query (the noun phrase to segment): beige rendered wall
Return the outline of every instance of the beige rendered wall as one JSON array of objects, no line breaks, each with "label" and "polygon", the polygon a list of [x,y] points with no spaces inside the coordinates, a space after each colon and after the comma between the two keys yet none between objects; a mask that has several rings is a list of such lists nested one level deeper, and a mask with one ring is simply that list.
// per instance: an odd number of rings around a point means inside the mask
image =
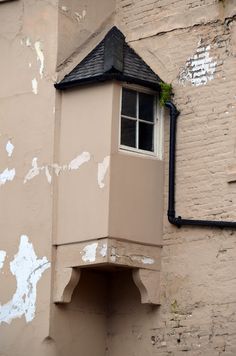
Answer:
[{"label": "beige rendered wall", "polygon": [[59,147],[59,165],[63,167],[59,175],[58,182],[58,196],[57,235],[55,243],[60,244],[71,242],[75,242],[108,236],[109,195],[110,187],[110,163],[113,87],[112,83],[103,84],[86,87],[81,87],[66,91],[62,93],[61,116]]},{"label": "beige rendered wall", "polygon": [[61,109],[58,156],[58,167],[57,194],[57,215],[56,219],[57,231],[54,244],[62,244],[90,240],[109,236],[143,243],[162,244],[163,190],[163,162],[159,158],[125,151],[119,149],[119,131],[121,92],[121,83],[113,82],[95,85],[83,86],[62,92]]},{"label": "beige rendered wall", "polygon": [[[1,148],[0,163],[0,222],[1,226],[0,267],[0,354],[7,356],[24,356],[28,354],[58,356],[74,355],[93,356],[144,356],[188,355],[195,356],[235,356],[236,304],[235,264],[236,256],[235,231],[187,227],[178,229],[167,222],[164,206],[164,223],[162,267],[161,307],[151,307],[140,304],[139,293],[128,272],[116,271],[115,275],[106,272],[82,271],[82,277],[69,306],[52,306],[50,315],[51,281],[51,243],[56,240],[56,216],[53,202],[58,200],[56,178],[60,163],[67,164],[76,156],[58,162],[60,123],[60,94],[55,99],[55,67],[78,49],[75,38],[80,33],[75,20],[72,26],[76,33],[73,41],[59,41],[60,55],[56,59],[58,6],[64,6],[53,1],[16,0],[0,3],[1,86],[0,91]],[[175,94],[174,100],[180,112],[177,140],[177,214],[187,217],[236,220],[235,198],[236,194],[235,175],[236,168],[235,143],[235,79],[236,31],[235,20],[236,6],[234,0],[189,0],[185,1],[167,0],[116,0],[116,23],[127,36],[130,44],[165,81],[172,83]],[[168,123],[166,119],[165,124],[165,206],[167,201]],[[59,77],[73,64],[78,64],[73,59],[71,63],[63,64]],[[112,11],[107,2],[103,23]],[[20,268],[25,261],[31,261],[25,269]],[[103,33],[107,25],[101,27],[98,33]],[[66,32],[59,26],[59,33]]]},{"label": "beige rendered wall", "polygon": [[74,56],[83,56],[96,42],[92,42],[94,37],[97,42],[97,37],[105,32],[114,24],[114,20],[116,4],[115,0],[100,0],[99,2],[96,0],[59,0],[58,29],[59,36],[58,37],[58,54],[57,63],[61,70],[66,62],[67,63],[69,57]]},{"label": "beige rendered wall", "polygon": [[52,187],[46,166],[52,164],[53,158],[55,92],[53,85],[55,78],[57,31],[57,1],[47,1],[21,0],[0,3],[0,50],[1,54],[0,67],[1,84],[0,89],[0,222],[1,230],[0,251],[0,355],[17,356],[30,354],[39,355],[54,355],[52,344],[47,339],[49,332],[49,324],[51,273],[52,213]]}]

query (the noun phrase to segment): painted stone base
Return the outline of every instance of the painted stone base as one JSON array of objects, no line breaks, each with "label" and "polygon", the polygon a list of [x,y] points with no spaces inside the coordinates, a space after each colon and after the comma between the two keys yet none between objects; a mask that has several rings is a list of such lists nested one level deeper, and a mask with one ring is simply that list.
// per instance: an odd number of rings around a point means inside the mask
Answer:
[{"label": "painted stone base", "polygon": [[141,294],[141,302],[151,304],[160,304],[159,292],[160,288],[160,273],[161,251],[161,246],[151,245],[147,245],[126,240],[122,240],[108,237],[89,241],[56,246],[55,278],[54,283],[54,303],[69,303],[71,299],[74,290],[79,281],[82,268],[105,268],[107,269],[116,267],[123,268],[132,269],[133,279]]}]

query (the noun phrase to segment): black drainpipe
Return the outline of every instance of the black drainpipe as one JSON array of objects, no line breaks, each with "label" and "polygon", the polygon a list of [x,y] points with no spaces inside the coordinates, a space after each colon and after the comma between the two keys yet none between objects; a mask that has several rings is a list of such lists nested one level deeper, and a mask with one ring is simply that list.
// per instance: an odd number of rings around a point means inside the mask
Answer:
[{"label": "black drainpipe", "polygon": [[176,152],[176,137],[177,119],[179,112],[176,107],[171,101],[167,101],[165,105],[170,111],[170,129],[169,152],[169,182],[168,205],[168,211],[167,213],[169,222],[179,227],[184,225],[199,226],[213,227],[228,228],[236,228],[236,222],[222,221],[202,220],[188,219],[184,219],[180,216],[176,216],[175,207],[175,174]]}]

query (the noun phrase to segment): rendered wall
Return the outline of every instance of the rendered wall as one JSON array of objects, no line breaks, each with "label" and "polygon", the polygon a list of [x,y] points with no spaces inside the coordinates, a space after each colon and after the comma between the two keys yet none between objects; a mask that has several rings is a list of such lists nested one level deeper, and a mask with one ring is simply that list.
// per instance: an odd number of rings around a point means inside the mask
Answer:
[{"label": "rendered wall", "polygon": [[108,236],[148,244],[162,244],[163,190],[163,161],[156,157],[141,155],[119,150],[119,131],[121,92],[122,85],[117,82],[103,84],[84,86],[62,92],[61,109],[58,156],[58,174],[56,207],[57,235],[54,243],[59,245],[69,243],[96,239]]},{"label": "rendered wall", "polygon": [[110,83],[107,84],[90,86],[86,88],[76,88],[62,93],[61,114],[61,119],[59,139],[59,164],[62,168],[65,163],[67,166],[65,170],[60,173],[58,180],[58,196],[57,235],[55,243],[60,244],[71,242],[75,242],[108,236],[109,195],[110,171],[110,158],[111,136],[113,91],[113,85]]},{"label": "rendered wall", "polygon": [[50,182],[50,175],[47,168],[53,161],[55,94],[53,83],[55,78],[57,31],[57,1],[45,1],[21,0],[17,1],[1,2],[0,7],[0,50],[1,54],[0,67],[1,82],[0,93],[0,222],[1,230],[0,249],[0,355],[17,356],[29,354],[40,355],[54,355],[53,346],[47,339],[49,334],[49,318],[51,293],[52,215],[52,186]]},{"label": "rendered wall", "polygon": [[[56,160],[60,127],[60,98],[55,94],[56,66],[78,49],[76,41],[59,41],[64,25],[57,31],[58,6],[55,1],[16,0],[0,3],[0,47],[1,51],[0,126],[0,223],[1,227],[0,266],[0,354],[7,356],[24,356],[28,354],[58,356],[74,355],[93,356],[143,356],[190,355],[223,356],[236,356],[235,334],[236,326],[236,282],[235,268],[236,254],[235,231],[201,228],[176,228],[167,222],[164,207],[164,243],[162,259],[161,307],[141,306],[139,293],[128,273],[120,271],[116,276],[107,273],[85,272],[68,307],[51,306],[50,315],[52,246],[56,236],[53,197],[57,199],[53,186],[59,164]],[[178,120],[177,149],[177,214],[186,217],[236,220],[236,195],[235,104],[236,6],[234,0],[189,0],[185,1],[163,0],[117,0],[116,23],[127,36],[130,44],[157,73],[174,87],[174,100],[181,114]],[[165,122],[165,180],[166,184],[165,205],[167,201],[168,118]],[[71,63],[63,64],[60,77],[78,61],[75,55]],[[27,255],[32,262],[26,272],[19,268]],[[77,37],[79,30],[76,18],[72,25]],[[104,22],[112,11],[107,3],[108,14],[104,10]],[[57,57],[58,40],[61,54]],[[93,45],[84,46],[85,53]],[[66,0],[61,6],[69,6]],[[23,289],[18,289],[17,280]]]}]

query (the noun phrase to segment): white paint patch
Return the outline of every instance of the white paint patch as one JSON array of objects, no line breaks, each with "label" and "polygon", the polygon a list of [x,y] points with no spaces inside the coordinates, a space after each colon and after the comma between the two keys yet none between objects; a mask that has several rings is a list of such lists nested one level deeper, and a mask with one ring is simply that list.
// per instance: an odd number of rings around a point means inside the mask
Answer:
[{"label": "white paint patch", "polygon": [[98,244],[99,243],[93,243],[91,244],[90,244],[84,247],[83,251],[84,253],[82,257],[83,261],[86,262],[94,262],[96,259],[96,252]]},{"label": "white paint patch", "polygon": [[155,263],[155,260],[149,257],[140,255],[132,255],[131,258],[131,260],[136,261],[140,263],[141,261],[141,263],[146,265],[148,264],[150,265]]},{"label": "white paint patch", "polygon": [[0,271],[2,269],[5,259],[6,255],[6,251],[0,250]]},{"label": "white paint patch", "polygon": [[79,169],[81,165],[90,160],[91,156],[89,152],[84,152],[78,156],[69,163],[68,168],[70,170],[75,170]]},{"label": "white paint patch", "polygon": [[42,276],[43,272],[49,268],[50,264],[45,256],[39,260],[36,255],[32,244],[28,242],[28,237],[22,234],[21,238],[18,253],[14,256],[14,260],[10,264],[11,273],[16,277],[16,290],[11,300],[5,304],[0,306],[0,324],[3,322],[10,324],[13,319],[20,318],[24,315],[27,323],[33,320],[35,316],[36,304],[37,291],[36,287],[38,282]]},{"label": "white paint patch", "polygon": [[28,36],[26,39],[25,45],[26,44],[27,47],[30,47],[31,45],[31,40]]},{"label": "white paint patch", "polygon": [[155,260],[154,262],[154,259],[147,257],[143,257],[141,260],[143,264],[154,264]]},{"label": "white paint patch", "polygon": [[36,41],[34,45],[36,52],[37,56],[37,60],[40,64],[39,71],[41,79],[43,78],[44,64],[44,55],[42,50],[41,43],[42,42],[38,41],[37,42]]},{"label": "white paint patch", "polygon": [[45,168],[45,174],[48,182],[50,185],[52,181],[52,177],[49,171],[49,170],[48,166],[43,167]]},{"label": "white paint patch", "polygon": [[38,93],[38,83],[36,78],[35,77],[32,81],[32,91],[36,96]]},{"label": "white paint patch", "polygon": [[101,189],[105,187],[104,181],[105,177],[106,174],[109,167],[110,161],[110,156],[106,156],[103,160],[102,163],[98,163],[98,167],[97,178],[98,184]]},{"label": "white paint patch", "polygon": [[9,140],[6,145],[6,151],[8,155],[8,157],[11,157],[14,149],[14,145],[12,144],[10,140]]},{"label": "white paint patch", "polygon": [[107,249],[108,247],[106,243],[104,243],[101,247],[100,252],[100,254],[102,257],[106,257],[107,255]]},{"label": "white paint patch", "polygon": [[42,166],[38,166],[38,158],[34,157],[32,161],[32,168],[29,170],[24,179],[24,183],[26,183],[37,176],[42,172],[44,171],[46,177],[49,184],[51,184],[52,180],[52,174],[53,172],[58,176],[62,171],[75,170],[79,169],[82,165],[90,160],[91,156],[89,152],[83,152],[83,153],[79,155],[68,164],[62,165],[62,166],[56,163],[49,165]]},{"label": "white paint patch", "polygon": [[62,11],[63,11],[67,12],[68,10],[69,9],[65,6],[61,6]]},{"label": "white paint patch", "polygon": [[83,13],[76,12],[74,13],[77,20],[79,22],[85,18],[87,13],[85,9],[81,12]]},{"label": "white paint patch", "polygon": [[65,165],[61,166],[56,163],[52,164],[51,167],[52,167],[54,171],[57,176],[59,175],[61,171],[63,171],[67,170],[67,165]]},{"label": "white paint patch", "polygon": [[26,45],[24,46],[30,47],[31,45],[31,40],[28,36],[27,38],[24,38],[20,40],[21,45]]},{"label": "white paint patch", "polygon": [[5,184],[8,181],[12,181],[14,178],[16,173],[14,168],[9,170],[7,167],[1,174],[0,172],[0,186]]},{"label": "white paint patch", "polygon": [[200,41],[197,49],[195,54],[187,60],[185,66],[179,75],[179,79],[180,83],[184,85],[187,82],[191,82],[192,86],[197,86],[206,85],[208,81],[211,81],[214,77],[213,75],[216,69],[217,63],[209,54],[210,50],[210,45],[206,46],[203,46]]},{"label": "white paint patch", "polygon": [[34,178],[35,176],[39,175],[39,174],[42,169],[42,167],[38,167],[38,163],[37,162],[38,158],[36,157],[34,157],[32,161],[32,167],[26,175],[24,179],[24,183],[25,183],[30,180]]}]

